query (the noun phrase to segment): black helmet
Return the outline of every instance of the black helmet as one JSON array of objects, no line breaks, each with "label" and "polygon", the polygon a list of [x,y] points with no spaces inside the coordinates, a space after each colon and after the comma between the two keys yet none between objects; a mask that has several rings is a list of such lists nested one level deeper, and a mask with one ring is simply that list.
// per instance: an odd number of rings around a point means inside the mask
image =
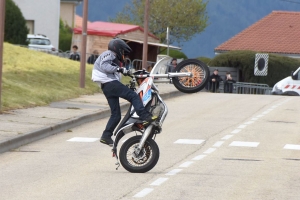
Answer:
[{"label": "black helmet", "polygon": [[108,45],[108,50],[110,50],[116,53],[117,58],[121,61],[124,61],[124,56],[125,54],[129,54],[132,51],[130,47],[122,40],[118,38],[115,38],[111,40]]}]

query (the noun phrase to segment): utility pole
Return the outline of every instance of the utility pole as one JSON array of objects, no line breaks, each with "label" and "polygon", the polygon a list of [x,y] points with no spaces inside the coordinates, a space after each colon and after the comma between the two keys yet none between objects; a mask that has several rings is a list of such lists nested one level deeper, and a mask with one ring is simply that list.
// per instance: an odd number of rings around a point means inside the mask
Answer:
[{"label": "utility pole", "polygon": [[148,29],[149,17],[149,6],[150,8],[149,0],[146,0],[145,5],[144,22],[144,35],[143,50],[142,67],[146,69],[147,69],[147,62],[148,46],[148,33],[149,27]]},{"label": "utility pole", "polygon": [[3,47],[4,37],[5,19],[5,0],[0,0],[0,112],[1,114],[1,109],[2,101],[1,103],[2,95],[2,78],[3,60]]},{"label": "utility pole", "polygon": [[167,46],[168,44],[167,50],[167,54],[169,57],[169,27],[167,27]]},{"label": "utility pole", "polygon": [[81,45],[82,51],[81,49],[80,67],[80,87],[83,88],[85,87],[85,80],[86,62],[86,52],[87,34],[87,28],[88,4],[88,0],[82,0],[84,1],[83,8],[83,12],[82,29],[82,38]]}]

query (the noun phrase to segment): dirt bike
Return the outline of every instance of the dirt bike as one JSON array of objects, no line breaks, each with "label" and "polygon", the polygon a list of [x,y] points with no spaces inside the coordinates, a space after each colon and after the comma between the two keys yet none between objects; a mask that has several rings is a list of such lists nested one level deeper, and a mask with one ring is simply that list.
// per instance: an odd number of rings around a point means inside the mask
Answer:
[{"label": "dirt bike", "polygon": [[[180,91],[186,93],[192,93],[197,92],[203,89],[208,80],[209,74],[209,70],[207,66],[199,60],[191,59],[185,60],[179,63],[175,69],[176,72],[172,73],[161,74],[161,72],[165,72],[164,63],[167,59],[162,59],[157,62],[150,73],[144,70],[139,70],[130,75],[131,79],[129,84],[127,86],[138,94],[147,110],[157,117],[158,115],[158,119],[147,126],[143,126],[143,124],[136,112],[131,104],[126,114],[123,118],[114,132],[115,139],[112,151],[117,160],[116,165],[120,166],[119,161],[126,170],[133,173],[144,173],[152,169],[157,164],[159,157],[159,148],[155,140],[156,135],[161,133],[163,123],[168,113],[168,109],[167,106],[159,94],[159,90],[154,83],[163,82],[169,82],[171,80],[175,87]],[[117,155],[117,147],[120,140],[123,136],[134,131],[136,135],[127,139],[122,145],[119,151],[119,158]]]}]

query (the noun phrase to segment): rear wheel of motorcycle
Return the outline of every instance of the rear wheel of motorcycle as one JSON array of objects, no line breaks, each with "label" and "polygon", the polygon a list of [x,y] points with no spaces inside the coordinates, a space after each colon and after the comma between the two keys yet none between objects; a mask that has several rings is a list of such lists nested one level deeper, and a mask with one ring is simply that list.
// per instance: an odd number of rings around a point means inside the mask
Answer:
[{"label": "rear wheel of motorcycle", "polygon": [[158,146],[154,140],[150,138],[146,140],[146,141],[139,155],[135,155],[134,151],[136,147],[138,147],[141,137],[142,136],[134,136],[125,141],[120,150],[119,157],[121,163],[124,168],[128,171],[134,173],[144,173],[150,170],[155,166],[158,161],[159,157],[159,150]]},{"label": "rear wheel of motorcycle", "polygon": [[175,87],[180,91],[186,93],[194,93],[199,91],[203,89],[207,83],[209,79],[209,70],[206,64],[196,59],[188,59],[179,63],[175,69],[176,72],[190,72],[194,75],[191,77],[174,77],[173,76],[172,81]]}]

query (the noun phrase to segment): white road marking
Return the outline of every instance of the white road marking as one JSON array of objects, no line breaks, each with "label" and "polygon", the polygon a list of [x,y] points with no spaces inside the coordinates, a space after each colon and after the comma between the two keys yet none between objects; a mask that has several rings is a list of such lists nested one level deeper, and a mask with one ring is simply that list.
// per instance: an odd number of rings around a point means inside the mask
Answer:
[{"label": "white road marking", "polygon": [[169,179],[167,178],[158,178],[158,179],[151,183],[150,185],[154,186],[158,186],[162,184],[163,183]]},{"label": "white road marking", "polygon": [[269,111],[266,111],[261,114],[265,114],[264,115],[269,113]]},{"label": "white road marking", "polygon": [[232,137],[234,135],[227,135],[223,137],[222,140],[226,140]]},{"label": "white road marking", "polygon": [[249,121],[244,124],[249,125],[255,122],[253,121]]},{"label": "white road marking", "polygon": [[219,141],[217,142],[212,146],[215,147],[219,147],[225,142],[223,141]]},{"label": "white road marking", "polygon": [[181,171],[183,170],[181,169],[174,169],[172,170],[166,174],[164,175],[174,175],[180,172]]},{"label": "white road marking", "polygon": [[248,125],[241,125],[237,128],[240,129],[242,129],[246,127]]},{"label": "white road marking", "polygon": [[173,143],[180,144],[200,144],[204,142],[206,140],[192,139],[179,139]]},{"label": "white road marking", "polygon": [[234,141],[228,146],[232,146],[247,147],[257,147],[259,144],[259,142],[246,142],[238,141]]},{"label": "white road marking", "polygon": [[200,155],[195,157],[191,160],[200,160],[207,156],[208,155]]},{"label": "white road marking", "polygon": [[284,149],[298,150],[300,150],[300,145],[288,144],[287,143],[284,147]]},{"label": "white road marking", "polygon": [[195,162],[189,161],[186,162],[181,164],[179,167],[185,167],[185,168],[190,166],[190,165],[194,163]]},{"label": "white road marking", "polygon": [[253,118],[250,120],[254,121],[258,120],[258,118]]},{"label": "white road marking", "polygon": [[242,129],[236,129],[230,133],[234,134],[239,133],[241,130]]},{"label": "white road marking", "polygon": [[132,197],[136,197],[139,198],[144,197],[154,190],[153,188],[146,188],[144,189]]},{"label": "white road marking", "polygon": [[215,151],[217,149],[215,148],[210,148],[204,152],[202,153],[209,154]]},{"label": "white road marking", "polygon": [[66,141],[73,142],[94,142],[100,140],[100,138],[93,138],[79,137],[76,137],[72,138]]},{"label": "white road marking", "polygon": [[265,116],[263,115],[260,115],[256,116],[256,118],[259,118]]},{"label": "white road marking", "polygon": [[271,107],[272,109],[273,107],[273,109],[277,107],[276,105]]}]

